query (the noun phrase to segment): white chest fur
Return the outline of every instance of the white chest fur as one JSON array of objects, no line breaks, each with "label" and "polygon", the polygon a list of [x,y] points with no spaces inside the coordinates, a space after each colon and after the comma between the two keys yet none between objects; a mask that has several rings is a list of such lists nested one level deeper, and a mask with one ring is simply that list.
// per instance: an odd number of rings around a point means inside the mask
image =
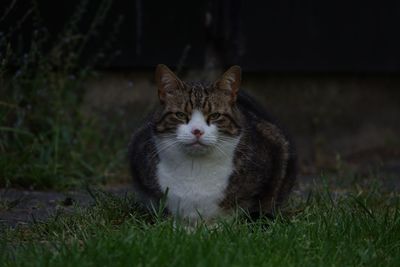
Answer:
[{"label": "white chest fur", "polygon": [[221,211],[219,207],[219,203],[224,197],[225,190],[228,186],[229,178],[234,169],[233,162],[234,151],[236,147],[237,142],[231,144],[233,145],[224,146],[223,151],[217,149],[203,156],[190,156],[186,154],[178,148],[169,149],[162,151],[159,155],[160,161],[157,166],[157,175],[159,184],[163,192],[168,191],[166,199],[166,205],[170,212],[176,216],[192,219],[202,218],[207,219],[217,216]]}]

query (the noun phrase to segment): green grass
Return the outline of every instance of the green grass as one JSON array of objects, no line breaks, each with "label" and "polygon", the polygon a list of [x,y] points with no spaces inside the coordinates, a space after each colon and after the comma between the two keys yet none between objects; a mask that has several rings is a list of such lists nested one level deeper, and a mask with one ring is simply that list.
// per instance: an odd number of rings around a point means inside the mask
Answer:
[{"label": "green grass", "polygon": [[220,222],[212,227],[203,224],[188,232],[184,227],[174,224],[171,219],[153,215],[146,215],[133,205],[129,197],[120,199],[109,195],[103,195],[97,199],[97,205],[86,210],[81,210],[70,216],[60,215],[45,223],[38,223],[29,227],[21,227],[14,230],[3,230],[0,251],[0,262],[5,266],[203,266],[400,266],[400,216],[399,195],[383,195],[376,192],[360,193],[334,197],[327,193],[312,194],[307,200],[295,199],[289,208],[291,215],[281,215],[275,221],[261,220],[252,223],[240,217]]}]

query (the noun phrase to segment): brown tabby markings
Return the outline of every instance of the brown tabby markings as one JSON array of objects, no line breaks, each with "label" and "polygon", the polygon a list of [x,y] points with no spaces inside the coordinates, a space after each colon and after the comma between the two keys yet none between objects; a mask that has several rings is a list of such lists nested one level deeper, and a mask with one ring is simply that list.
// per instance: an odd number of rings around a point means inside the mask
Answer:
[{"label": "brown tabby markings", "polygon": [[[257,104],[245,93],[238,94],[241,79],[239,66],[235,66],[230,69],[216,83],[190,83],[180,81],[165,65],[159,65],[156,71],[156,80],[161,104],[144,126],[137,131],[133,137],[129,148],[131,168],[135,187],[143,203],[157,203],[163,198],[156,172],[156,166],[160,162],[153,138],[164,136],[174,139],[178,125],[189,123],[193,110],[198,110],[202,112],[208,124],[212,123],[217,126],[221,141],[240,136],[240,140],[236,147],[233,157],[233,171],[229,178],[229,182],[221,200],[218,204],[224,211],[231,211],[237,206],[252,213],[260,212],[273,214],[275,208],[280,206],[289,193],[296,179],[296,158],[293,146],[282,131]],[[209,116],[219,112],[218,118],[211,121]]]},{"label": "brown tabby markings", "polygon": [[[241,201],[241,206],[245,207],[244,203],[248,203],[248,208],[255,204],[254,198],[250,198],[254,192],[258,191],[260,184],[263,184],[262,177],[257,178],[258,174],[264,172],[263,168],[268,168],[267,160],[273,160],[281,164],[280,168],[277,170],[270,169],[276,177],[270,180],[270,184],[264,190],[265,197],[261,198],[260,204],[268,210],[272,210],[274,206],[281,202],[286,195],[279,193],[289,191],[292,184],[288,181],[284,181],[286,173],[286,166],[289,156],[289,143],[281,132],[279,128],[272,124],[264,121],[260,121],[255,116],[254,121],[259,121],[256,125],[255,130],[259,132],[266,140],[269,140],[268,147],[265,143],[253,144],[254,149],[249,149],[251,140],[249,140],[245,137],[240,141],[237,151],[238,155],[234,161],[235,169],[241,171],[232,176],[227,191],[227,197],[220,203],[223,208],[228,209],[234,205],[236,201]],[[206,117],[212,112],[219,112],[221,115],[220,119],[214,122],[219,127],[219,131],[231,136],[236,136],[241,133],[242,117],[237,109],[226,104],[229,97],[224,91],[220,92],[216,90],[215,85],[198,83],[183,83],[184,86],[179,93],[179,96],[170,101],[157,125],[160,133],[166,132],[170,129],[175,131],[177,124],[183,122],[175,117],[175,112],[183,110],[188,114],[187,120],[190,120],[190,115],[194,109],[201,110]],[[250,159],[253,155],[266,158],[259,160],[267,162],[265,166],[255,166]],[[253,175],[253,178],[248,178],[245,190],[243,187],[244,178]],[[277,155],[273,158],[268,155],[267,151],[273,152]]]},{"label": "brown tabby markings", "polygon": [[[212,122],[218,126],[220,132],[233,136],[239,135],[241,130],[240,123],[242,119],[238,110],[234,107],[227,105],[229,96],[223,90],[219,90],[213,84],[196,82],[197,83],[182,83],[182,88],[179,88],[176,93],[176,97],[169,99],[165,108],[158,118],[156,125],[157,132],[162,133],[170,133],[175,131],[178,124],[182,123],[182,120],[176,117],[176,112],[185,112],[187,117],[184,122],[187,123],[190,119],[193,110],[198,110],[202,112],[206,118],[212,113],[217,112],[221,114],[219,119]],[[207,119],[207,123],[209,124],[211,120]]]},{"label": "brown tabby markings", "polygon": [[[294,183],[293,177],[288,177],[286,172],[288,159],[290,155],[289,148],[289,143],[279,129],[274,125],[268,122],[263,121],[256,124],[257,131],[269,142],[254,144],[254,149],[249,149],[249,145],[252,141],[245,134],[238,145],[237,154],[234,160],[236,171],[231,177],[226,193],[227,197],[221,202],[221,207],[227,210],[240,203],[240,207],[248,210],[251,212],[257,212],[254,207],[262,208],[264,212],[270,213],[283,202],[289,193]],[[266,177],[262,175],[264,173],[271,173],[268,181],[264,181]],[[255,156],[260,161],[257,165],[251,159]],[[271,166],[270,161],[278,165],[279,166]],[[257,195],[259,191],[263,195]],[[258,203],[253,201],[258,199]],[[260,191],[260,185],[262,190]]]}]

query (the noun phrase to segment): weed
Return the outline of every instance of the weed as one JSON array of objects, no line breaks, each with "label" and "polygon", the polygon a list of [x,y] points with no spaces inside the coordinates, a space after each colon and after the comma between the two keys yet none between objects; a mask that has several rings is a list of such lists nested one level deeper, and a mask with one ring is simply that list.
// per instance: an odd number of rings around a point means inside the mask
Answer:
[{"label": "weed", "polygon": [[[40,11],[34,3],[24,17],[0,39],[0,97],[0,187],[8,183],[12,186],[18,186],[34,188],[63,188],[102,181],[109,178],[109,173],[115,173],[123,160],[123,138],[116,137],[118,131],[106,129],[94,118],[87,118],[79,109],[85,91],[84,82],[95,74],[93,67],[99,58],[99,53],[103,53],[105,48],[101,48],[87,60],[83,61],[83,54],[90,40],[103,24],[110,8],[112,0],[104,0],[98,3],[97,10],[90,18],[90,24],[87,32],[80,32],[78,26],[85,15],[90,16],[86,10],[89,1],[82,1],[56,40],[50,40],[48,30],[41,24]],[[34,27],[31,34],[32,38],[29,48],[21,54],[13,41],[13,34],[28,17],[32,17]],[[12,10],[15,0],[5,14],[5,17]]]}]

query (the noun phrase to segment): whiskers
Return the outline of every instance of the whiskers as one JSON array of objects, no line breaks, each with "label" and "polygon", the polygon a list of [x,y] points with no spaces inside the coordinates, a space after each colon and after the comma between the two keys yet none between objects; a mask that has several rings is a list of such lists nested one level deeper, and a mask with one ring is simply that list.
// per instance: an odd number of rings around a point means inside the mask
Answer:
[{"label": "whiskers", "polygon": [[[258,167],[262,167],[253,160],[253,156],[255,153],[254,149],[252,146],[248,146],[245,142],[241,142],[238,138],[240,137],[233,137],[225,135],[219,135],[217,143],[216,141],[216,146],[220,153],[226,156],[227,153],[225,151],[234,147],[235,151],[235,152],[240,154],[240,158],[245,160],[250,164]],[[244,128],[242,128],[242,132],[241,139],[248,131],[248,129]]]},{"label": "whiskers", "polygon": [[218,143],[215,143],[214,146],[215,150],[216,148],[219,153],[220,151],[220,154],[226,158],[230,158],[229,157],[225,151],[220,146]]},{"label": "whiskers", "polygon": [[[150,160],[171,149],[178,149],[185,153],[189,156],[203,156],[207,157],[209,155],[212,157],[216,156],[221,158],[228,159],[232,157],[232,153],[236,150],[240,149],[240,143],[239,141],[240,137],[232,137],[224,135],[220,135],[216,136],[212,135],[208,136],[203,136],[201,139],[201,147],[192,147],[191,144],[197,140],[192,137],[194,136],[186,136],[184,135],[178,136],[175,134],[170,133],[167,133],[157,136],[153,140],[156,144],[154,148],[150,155]],[[216,154],[211,154],[215,151]]]},{"label": "whiskers", "polygon": [[[180,145],[180,141],[178,139],[177,141],[176,135],[172,134],[163,134],[160,139],[159,137],[158,137],[155,145],[153,151],[150,152],[150,161],[151,161],[156,157],[158,156],[163,152]],[[151,141],[153,142],[156,140],[152,139]]]}]

